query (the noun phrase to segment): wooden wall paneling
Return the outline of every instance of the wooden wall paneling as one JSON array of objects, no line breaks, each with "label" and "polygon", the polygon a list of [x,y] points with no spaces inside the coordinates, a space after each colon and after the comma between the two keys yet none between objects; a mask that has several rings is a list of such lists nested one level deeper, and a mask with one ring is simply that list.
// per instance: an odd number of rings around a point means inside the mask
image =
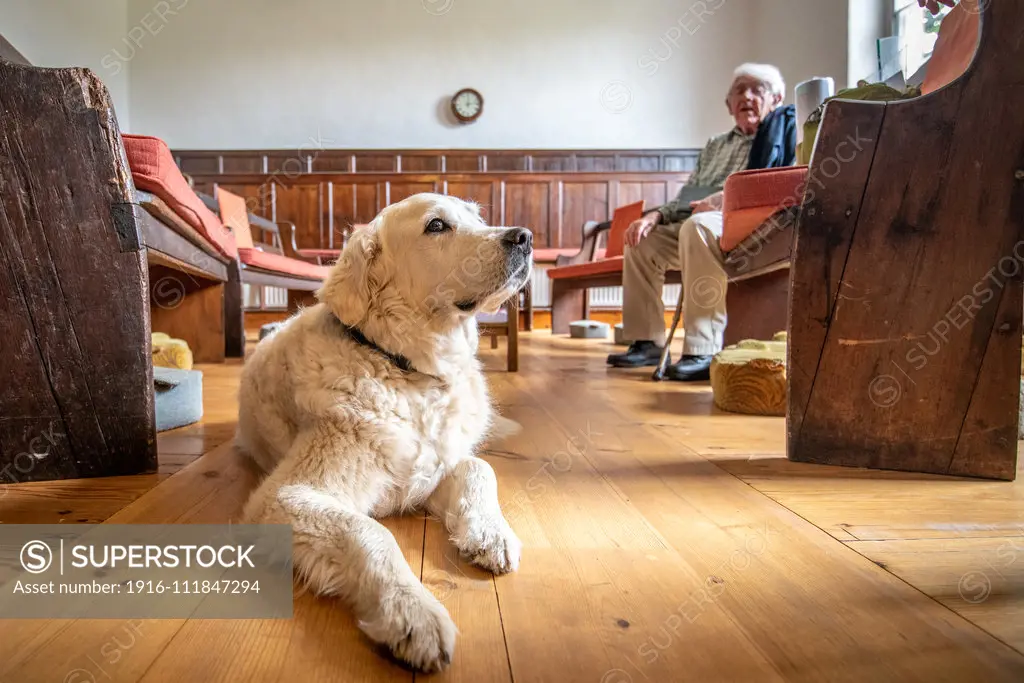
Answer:
[{"label": "wooden wall paneling", "polygon": [[182,156],[179,161],[179,167],[182,172],[188,174],[201,175],[210,175],[222,173],[218,156]]},{"label": "wooden wall paneling", "polygon": [[398,155],[386,153],[356,155],[354,158],[355,165],[354,172],[363,173],[394,173],[398,172]]},{"label": "wooden wall paneling", "polygon": [[295,150],[293,151],[277,151],[266,155],[266,173],[282,175],[282,180],[287,181],[294,180],[310,172],[310,153],[303,150]]},{"label": "wooden wall paneling", "polygon": [[615,170],[619,170],[629,172],[658,172],[661,168],[662,159],[660,155],[641,155],[621,154],[616,156],[616,166]]},{"label": "wooden wall paneling", "polygon": [[[496,202],[494,181],[449,181],[447,185],[446,194],[477,203],[481,206],[481,215],[487,223],[499,224],[501,219],[500,204]],[[492,223],[496,216],[499,223]]]},{"label": "wooden wall paneling", "polygon": [[616,158],[614,154],[605,154],[599,155],[595,154],[589,155],[578,155],[576,157],[576,170],[579,172],[613,172],[620,169],[616,169]]},{"label": "wooden wall paneling", "polygon": [[213,196],[215,195],[215,189],[218,184],[211,179],[218,176],[207,176],[208,179],[194,181],[193,189],[197,192],[201,192]]},{"label": "wooden wall paneling", "polygon": [[667,183],[663,181],[623,181],[617,182],[618,190],[612,202],[612,209],[642,200],[645,202],[645,209],[647,210],[663,205],[667,200]]},{"label": "wooden wall paneling", "polygon": [[373,220],[382,208],[386,205],[385,194],[385,183],[376,181],[370,182],[359,182],[353,183],[355,204],[352,223],[368,223]]},{"label": "wooden wall paneling", "polygon": [[356,208],[355,189],[351,183],[332,181],[328,181],[326,185],[330,195],[328,204],[330,213],[328,223],[331,230],[328,234],[328,241],[321,246],[328,248],[340,248],[344,243],[345,236],[354,222]]},{"label": "wooden wall paneling", "polygon": [[511,173],[526,172],[530,171],[530,166],[529,155],[525,153],[516,151],[507,151],[503,152],[493,153],[486,156],[486,170],[490,173]]},{"label": "wooden wall paneling", "polygon": [[537,247],[573,248],[579,246],[581,225],[588,220],[606,220],[615,207],[643,198],[649,206],[657,206],[675,195],[689,174],[635,173],[384,173],[310,173],[290,180],[287,174],[277,172],[264,174],[206,175],[194,177],[196,189],[210,193],[217,184],[253,200],[254,211],[273,220],[294,222],[300,227],[299,246],[308,248],[341,246],[344,234],[352,224],[369,222],[387,205],[419,192],[446,192],[475,201],[486,207],[486,220],[493,225],[520,225],[533,230]]},{"label": "wooden wall paneling", "polygon": [[540,248],[555,246],[552,242],[550,211],[552,196],[550,181],[508,181],[505,183],[504,214],[503,225],[525,227],[533,231],[535,247]]},{"label": "wooden wall paneling", "polygon": [[688,154],[678,154],[666,153],[661,156],[660,170],[664,172],[693,172],[696,168],[696,163],[699,150],[693,150]]},{"label": "wooden wall paneling", "polygon": [[296,150],[174,150],[175,158],[184,172],[201,174],[220,173],[225,174],[280,171],[292,173],[298,166],[320,173],[437,173],[498,172],[509,173],[532,172],[538,173],[603,172],[689,172],[695,168],[699,149],[623,150],[556,150],[552,149],[532,150],[444,150],[422,149],[390,150],[357,150],[303,148]]},{"label": "wooden wall paneling", "polygon": [[334,150],[314,150],[311,154],[311,164],[312,172],[322,172],[345,173],[352,172],[352,154],[344,151]]},{"label": "wooden wall paneling", "polygon": [[481,156],[476,152],[467,153],[447,154],[444,158],[444,164],[445,172],[450,173],[481,172],[485,170],[481,163]]},{"label": "wooden wall paneling", "polygon": [[554,153],[537,153],[532,155],[531,166],[531,172],[543,172],[548,173],[553,172],[560,173],[577,171],[575,154],[570,155]]},{"label": "wooden wall paneling", "polygon": [[398,163],[400,167],[400,172],[431,173],[438,173],[442,172],[442,166],[444,158],[442,155],[423,153],[425,154],[402,154],[399,156]]},{"label": "wooden wall paneling", "polygon": [[333,231],[332,190],[330,181],[326,181],[318,183],[319,222],[320,233],[318,245],[309,248],[315,248],[321,245],[327,245],[331,244]]},{"label": "wooden wall paneling", "polygon": [[564,192],[562,180],[554,179],[548,182],[548,192],[550,198],[548,216],[549,234],[548,247],[562,247],[562,242],[566,227],[562,219],[562,215],[564,203]]},{"label": "wooden wall paneling", "polygon": [[275,215],[273,220],[293,222],[296,226],[296,240],[300,248],[316,248],[320,246],[322,213],[321,212],[319,183],[305,183],[287,184],[275,182],[273,186]]},{"label": "wooden wall paneling", "polygon": [[440,192],[442,188],[442,180],[428,180],[426,181],[390,181],[388,199],[389,204],[396,203],[415,194],[426,192]]},{"label": "wooden wall paneling", "polygon": [[266,172],[266,157],[261,153],[252,153],[243,155],[223,155],[220,162],[221,172],[225,174],[262,173]]},{"label": "wooden wall paneling", "polygon": [[579,247],[581,240],[581,233],[579,227],[589,220],[605,221],[609,218],[613,209],[609,204],[609,180],[585,182],[563,181],[563,194],[562,223],[566,228],[562,236],[560,247]]}]

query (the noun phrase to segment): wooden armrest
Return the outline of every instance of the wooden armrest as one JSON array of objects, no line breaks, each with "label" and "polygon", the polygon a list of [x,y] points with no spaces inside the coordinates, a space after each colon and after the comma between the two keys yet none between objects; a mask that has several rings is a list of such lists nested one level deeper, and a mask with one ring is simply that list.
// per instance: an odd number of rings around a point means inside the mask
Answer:
[{"label": "wooden armrest", "polygon": [[747,237],[725,255],[723,265],[729,279],[738,279],[772,271],[786,264],[791,260],[795,229],[800,213],[800,205],[779,210],[767,219]]},{"label": "wooden armrest", "polygon": [[583,225],[580,251],[571,256],[558,255],[555,263],[556,267],[590,262],[594,260],[598,239],[601,233],[610,230],[611,220],[600,223],[596,221],[588,221]]},{"label": "wooden armrest", "polygon": [[317,263],[316,259],[309,259],[300,255],[296,237],[297,227],[293,222],[287,221],[278,221],[277,225],[285,255],[294,258],[308,262]]}]

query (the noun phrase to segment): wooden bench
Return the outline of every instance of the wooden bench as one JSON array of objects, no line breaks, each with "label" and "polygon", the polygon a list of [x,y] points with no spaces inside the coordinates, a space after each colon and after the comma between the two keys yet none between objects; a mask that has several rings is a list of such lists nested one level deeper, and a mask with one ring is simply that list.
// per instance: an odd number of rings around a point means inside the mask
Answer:
[{"label": "wooden bench", "polygon": [[[1022,326],[1024,235],[1024,52],[1024,0],[1003,0],[958,7],[944,19],[920,97],[888,103],[834,100],[826,106],[810,167],[815,189],[804,197],[795,246],[788,371],[788,458],[797,461],[1013,480],[1016,474]],[[850,139],[860,140],[861,150],[852,155]]]},{"label": "wooden bench", "polygon": [[42,69],[0,60],[0,89],[4,99],[4,131],[0,144],[0,302],[0,370],[6,389],[0,393],[0,478],[4,485],[25,481],[135,474],[157,471],[153,375],[150,351],[149,273],[139,205],[108,92],[97,76],[86,69]]},{"label": "wooden bench", "polygon": [[138,217],[144,240],[149,268],[151,328],[187,342],[197,363],[218,362],[225,360],[225,288],[232,261],[218,252],[158,197],[137,189],[138,205],[143,208]]},{"label": "wooden bench", "polygon": [[[249,212],[244,198],[218,187],[216,199],[202,193],[200,197],[207,206],[217,207],[222,223],[230,230],[237,244],[239,259],[229,267],[227,289],[231,305],[227,310],[227,355],[233,357],[245,357],[245,345],[243,293],[242,285],[282,288],[288,291],[288,312],[293,313],[303,306],[313,305],[316,301],[313,293],[318,290],[329,272],[329,268],[289,256],[284,252],[292,245],[284,246],[278,224]],[[258,244],[253,239],[253,227],[261,232],[261,240]],[[265,235],[270,235],[270,241],[263,241]]]},{"label": "wooden bench", "polygon": [[[724,336],[726,345],[748,338],[770,339],[775,333],[786,328],[788,308],[788,272],[796,210],[792,208],[761,209],[758,221],[741,229],[748,233],[738,244],[730,244],[725,256],[724,266],[729,283],[726,293],[728,320]],[[624,235],[630,223],[644,214],[643,201],[615,209],[612,220],[603,223],[589,222],[583,226],[580,251],[572,257],[559,257],[557,268],[548,271],[552,287],[552,330],[554,334],[567,334],[572,321],[586,318],[589,314],[588,289],[596,287],[622,286]],[[681,284],[681,271],[671,270],[665,273],[665,284]],[[607,249],[602,252],[598,244],[603,235],[607,235]],[[799,170],[791,167],[776,170],[790,174]],[[726,211],[726,223],[731,218]]]},{"label": "wooden bench", "polygon": [[231,266],[237,258],[237,249],[217,217],[204,206],[175,166],[170,151],[162,140],[150,136],[124,135],[122,139],[140,206],[139,218],[143,231],[149,265],[152,329],[184,340],[189,344],[196,362],[219,362],[225,359],[226,331],[226,312],[231,302],[227,287]]}]

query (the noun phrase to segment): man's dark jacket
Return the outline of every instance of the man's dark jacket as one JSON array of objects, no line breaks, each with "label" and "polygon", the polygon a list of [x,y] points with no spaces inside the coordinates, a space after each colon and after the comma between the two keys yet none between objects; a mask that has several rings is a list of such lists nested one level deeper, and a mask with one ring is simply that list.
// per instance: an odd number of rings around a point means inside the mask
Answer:
[{"label": "man's dark jacket", "polygon": [[752,144],[747,170],[792,166],[796,159],[796,117],[794,105],[787,105],[776,109],[761,122]]}]

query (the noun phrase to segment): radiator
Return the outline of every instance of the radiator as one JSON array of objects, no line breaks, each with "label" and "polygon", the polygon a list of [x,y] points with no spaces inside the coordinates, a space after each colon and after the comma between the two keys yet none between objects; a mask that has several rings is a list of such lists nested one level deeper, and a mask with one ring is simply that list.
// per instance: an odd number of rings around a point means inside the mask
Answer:
[{"label": "radiator", "polygon": [[[249,310],[269,309],[274,310],[283,310],[287,308],[287,291],[281,288],[269,287],[258,288],[243,284],[245,308]],[[533,304],[535,309],[548,309],[551,305],[550,282],[545,271],[551,266],[537,265],[532,274],[532,281]],[[597,287],[589,290],[589,303],[593,309],[622,309],[622,287]],[[675,284],[664,286],[662,297],[664,305],[669,309],[674,309],[678,299],[681,285]],[[260,292],[261,288],[266,299],[263,306],[260,305]]]},{"label": "radiator", "polygon": [[[552,266],[544,264],[535,266],[531,281],[534,309],[550,309],[551,301],[550,281],[545,271]],[[589,290],[589,303],[592,308],[599,309],[622,309],[622,287],[598,287]],[[681,285],[675,284],[664,286],[662,296],[665,307],[674,310],[680,293]]]},{"label": "radiator", "polygon": [[[246,310],[286,310],[288,302],[287,290],[275,287],[255,287],[251,285],[243,283],[243,305]],[[261,307],[261,291],[265,300]]]}]

